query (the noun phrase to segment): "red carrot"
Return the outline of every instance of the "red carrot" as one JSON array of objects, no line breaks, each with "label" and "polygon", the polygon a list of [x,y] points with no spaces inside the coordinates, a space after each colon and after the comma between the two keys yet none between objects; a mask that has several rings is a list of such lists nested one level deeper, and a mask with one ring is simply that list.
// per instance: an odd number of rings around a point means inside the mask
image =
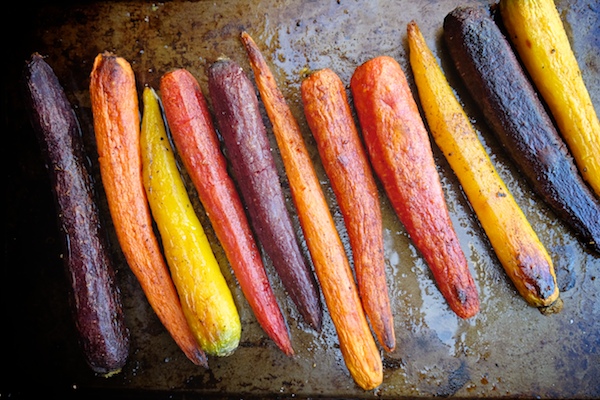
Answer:
[{"label": "red carrot", "polygon": [[162,75],[160,87],[166,117],[177,149],[198,193],[198,194],[244,294],[258,321],[265,331],[285,354],[292,355],[293,351],[285,321],[267,277],[260,253],[254,239],[242,204],[234,183],[228,174],[226,160],[220,149],[219,143],[208,107],[198,82],[188,70],[178,69]]},{"label": "red carrot", "polygon": [[439,288],[453,311],[462,318],[473,317],[479,310],[478,293],[459,242],[451,222],[439,176],[437,172],[427,131],[400,65],[392,57],[380,56],[368,61],[357,68],[351,79],[351,90],[371,162],[382,183],[395,210],[410,236],[430,267]]}]

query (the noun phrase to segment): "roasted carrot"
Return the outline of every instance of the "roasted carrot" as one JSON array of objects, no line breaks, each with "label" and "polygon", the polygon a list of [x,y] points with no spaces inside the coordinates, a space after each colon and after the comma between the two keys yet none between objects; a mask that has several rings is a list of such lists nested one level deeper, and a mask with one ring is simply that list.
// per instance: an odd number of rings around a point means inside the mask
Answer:
[{"label": "roasted carrot", "polygon": [[599,197],[600,195],[600,123],[591,99],[556,6],[553,0],[501,0],[499,4],[501,19],[508,33],[508,37],[516,49],[531,78],[548,106],[564,139],[568,146],[581,174]]},{"label": "roasted carrot", "polygon": [[322,306],[314,277],[302,253],[291,222],[263,120],[260,112],[258,99],[251,81],[236,62],[227,58],[221,58],[211,65],[208,76],[208,84],[214,112],[233,173],[248,211],[250,221],[258,238],[280,277],[285,289],[303,317],[314,328],[320,331],[322,323]]},{"label": "roasted carrot", "polygon": [[467,262],[451,222],[439,176],[434,162],[432,150],[426,129],[402,69],[392,57],[380,56],[368,61],[358,67],[353,74],[350,84],[355,106],[370,159],[396,212],[412,240],[430,267],[439,289],[454,312],[461,318],[469,318],[477,314],[479,307],[478,292],[468,267]]},{"label": "roasted carrot", "polygon": [[185,314],[189,324],[203,350],[210,355],[223,356],[231,354],[238,346],[241,333],[240,318],[230,290],[218,264],[208,239],[191,203],[179,171],[165,127],[157,96],[154,90],[146,86],[143,92],[143,111],[141,139],[143,178],[152,214],[161,235],[164,253]]},{"label": "roasted carrot", "polygon": [[208,366],[205,352],[200,349],[184,315],[176,290],[161,252],[158,240],[154,234],[149,207],[142,180],[142,170],[140,148],[140,123],[138,99],[134,73],[129,63],[124,59],[108,52],[103,52],[95,58],[90,80],[90,94],[101,176],[111,216],[120,246],[129,265],[139,282],[149,302],[159,318],[188,358],[197,365]]},{"label": "roasted carrot", "polygon": [[449,53],[458,72],[471,96],[479,107],[487,123],[517,167],[531,186],[561,220],[568,224],[580,240],[590,249],[600,254],[600,202],[579,173],[573,158],[555,126],[507,39],[486,7],[478,6],[461,6],[454,9],[444,18],[444,37]]},{"label": "roasted carrot", "polygon": [[166,118],[171,131],[175,146],[192,181],[243,292],[260,325],[286,355],[293,355],[293,350],[285,321],[271,286],[258,248],[253,236],[240,198],[232,178],[228,175],[226,159],[221,151],[219,142],[206,101],[196,78],[187,69],[178,69],[167,73],[161,77],[160,88]]},{"label": "roasted carrot", "polygon": [[257,86],[268,116],[271,122],[289,182],[293,200],[297,210],[300,223],[327,306],[338,336],[341,351],[348,369],[356,383],[364,389],[369,390],[379,386],[383,379],[383,369],[381,357],[367,321],[347,257],[313,165],[311,161],[298,124],[276,83],[273,74],[256,44],[247,32],[242,32],[241,38],[249,58]]},{"label": "roasted carrot", "polygon": [[410,55],[410,61],[419,96],[431,133],[459,180],[464,191],[506,272],[523,298],[530,304],[545,310],[560,298],[554,270],[551,258],[519,206],[499,175],[466,114],[454,94],[434,56],[428,46],[416,22],[412,21],[407,26]]},{"label": "roasted carrot", "polygon": [[107,376],[120,372],[128,359],[130,344],[129,332],[125,324],[120,292],[116,282],[114,266],[96,202],[96,195],[88,168],[80,126],[76,115],[58,78],[51,67],[40,54],[34,53],[26,65],[24,73],[26,94],[32,125],[37,135],[51,183],[61,232],[61,238],[65,255],[63,259],[67,277],[70,285],[69,298],[76,329],[85,360],[94,372]]},{"label": "roasted carrot", "polygon": [[352,115],[344,85],[340,78],[331,69],[323,69],[310,74],[301,84],[301,91],[306,119],[318,145],[318,150],[326,172],[329,178],[344,219],[350,242],[359,292],[365,312],[380,343],[389,353],[395,349],[395,335],[386,279],[383,240],[383,227],[379,194],[371,168]]}]

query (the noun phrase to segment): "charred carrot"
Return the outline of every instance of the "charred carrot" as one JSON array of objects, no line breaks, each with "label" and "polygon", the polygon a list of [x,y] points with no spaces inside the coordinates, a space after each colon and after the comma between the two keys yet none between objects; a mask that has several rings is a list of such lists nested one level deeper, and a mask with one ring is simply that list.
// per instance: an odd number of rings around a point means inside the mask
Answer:
[{"label": "charred carrot", "polygon": [[238,312],[231,293],[215,257],[207,237],[191,203],[179,171],[165,127],[157,96],[153,89],[146,87],[143,92],[143,111],[141,139],[143,178],[152,214],[161,235],[164,253],[185,314],[189,324],[203,350],[210,355],[223,356],[231,354],[238,347],[241,331],[241,326]]},{"label": "charred carrot", "polygon": [[347,367],[355,382],[365,390],[373,389],[381,384],[383,377],[382,361],[362,307],[358,292],[347,257],[314,168],[303,140],[299,126],[277,85],[270,69],[254,41],[247,33],[243,31],[241,38],[249,58],[259,92],[272,125],[290,185],[293,200],[296,207],[301,226],[325,300],[339,339],[340,348]]},{"label": "charred carrot", "polygon": [[306,119],[318,145],[318,150],[326,172],[329,178],[345,222],[350,242],[359,292],[366,314],[381,345],[389,352],[395,348],[395,336],[391,309],[386,280],[383,241],[383,229],[379,194],[371,168],[352,116],[344,85],[339,77],[331,69],[324,69],[313,73],[302,82],[301,91]]},{"label": "charred carrot", "polygon": [[600,122],[591,99],[556,6],[553,0],[501,0],[499,4],[500,15],[508,33],[508,37],[516,49],[531,78],[547,104],[567,145],[583,177],[600,198]]},{"label": "charred carrot", "polygon": [[119,288],[114,279],[114,268],[100,219],[91,177],[87,168],[83,140],[76,115],[54,71],[39,53],[34,53],[25,68],[25,81],[31,121],[37,135],[50,178],[65,251],[64,264],[70,287],[72,313],[85,360],[94,372],[108,376],[118,373],[126,363],[129,353],[129,332],[125,324]]},{"label": "charred carrot", "polygon": [[462,107],[456,98],[442,71],[422,35],[416,22],[412,21],[407,26],[410,55],[410,62],[423,109],[433,137],[458,178],[488,238],[507,274],[523,298],[530,304],[545,310],[560,298],[554,270],[551,258],[514,198],[497,172]]},{"label": "charred carrot", "polygon": [[274,159],[272,155],[266,129],[260,113],[258,99],[252,83],[238,64],[230,59],[222,58],[211,65],[208,76],[208,84],[214,112],[233,173],[240,189],[240,193],[248,211],[250,221],[258,238],[278,273],[286,290],[305,320],[315,329],[320,330],[322,322],[322,309],[318,291],[312,273],[301,252],[286,205]]},{"label": "charred carrot", "polygon": [[130,65],[126,60],[111,53],[106,52],[98,55],[95,59],[91,75],[90,92],[94,126],[99,157],[101,178],[105,191],[110,213],[121,249],[130,267],[137,278],[150,304],[170,334],[190,360],[196,364],[208,367],[205,353],[200,349],[184,315],[180,302],[152,226],[152,221],[145,191],[142,181],[142,170],[140,148],[140,124],[138,99],[134,73]]},{"label": "charred carrot", "polygon": [[479,6],[456,7],[444,18],[444,38],[452,60],[467,89],[479,107],[486,121],[517,167],[537,193],[556,214],[561,219],[569,225],[580,240],[591,249],[600,254],[600,202],[578,172],[575,162],[529,79],[525,73],[511,46],[487,8]]},{"label": "charred carrot", "polygon": [[196,78],[186,69],[178,69],[167,73],[161,77],[160,88],[166,118],[174,140],[175,146],[192,181],[243,292],[260,325],[286,355],[293,355],[293,350],[285,321],[267,276],[261,256],[253,236],[240,198],[232,178],[228,175],[226,159],[221,151],[218,139],[206,101]]},{"label": "charred carrot", "polygon": [[351,89],[356,110],[362,130],[367,150],[375,172],[379,177],[396,212],[415,245],[429,265],[439,289],[454,312],[461,318],[469,318],[477,314],[479,307],[478,292],[468,267],[467,262],[451,222],[439,176],[436,169],[427,132],[402,68],[392,57],[378,56],[357,67],[351,79]]}]

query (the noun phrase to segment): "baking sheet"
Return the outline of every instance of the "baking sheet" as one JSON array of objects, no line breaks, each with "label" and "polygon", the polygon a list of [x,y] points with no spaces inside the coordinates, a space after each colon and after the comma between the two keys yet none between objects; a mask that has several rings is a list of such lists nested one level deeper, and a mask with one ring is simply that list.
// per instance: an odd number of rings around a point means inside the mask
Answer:
[{"label": "baking sheet", "polygon": [[[6,366],[9,372],[3,375],[3,396],[14,396],[36,390],[81,396],[139,394],[172,398],[221,397],[266,397],[423,398],[453,396],[459,398],[501,397],[600,398],[600,256],[583,248],[569,229],[535,196],[498,145],[457,78],[441,40],[443,17],[457,5],[475,3],[467,0],[417,1],[322,1],[252,0],[248,1],[178,1],[157,3],[138,1],[18,4],[16,36],[22,39],[9,56],[9,72],[3,102],[8,180],[3,291]],[[331,320],[326,312],[322,333],[313,331],[299,317],[267,259],[266,267],[287,321],[296,355],[287,358],[261,330],[242,295],[193,189],[189,190],[239,308],[243,326],[241,346],[228,358],[209,358],[210,370],[195,366],[183,355],[155,316],[119,250],[99,184],[100,206],[110,235],[128,326],[132,336],[130,358],[122,373],[110,378],[96,377],[83,362],[69,314],[58,232],[48,178],[32,131],[25,116],[18,81],[19,70],[33,50],[47,56],[77,111],[97,185],[99,181],[88,89],[93,58],[106,49],[130,60],[140,89],[147,84],[157,89],[161,74],[181,66],[196,75],[206,93],[206,67],[219,56],[226,55],[239,63],[252,76],[238,33],[247,29],[262,50],[299,122],[344,243],[349,250],[343,222],[302,112],[299,89],[303,71],[330,67],[348,84],[355,67],[370,58],[385,54],[399,60],[415,90],[407,58],[406,23],[415,19],[465,106],[500,173],[554,259],[565,307],[559,315],[545,316],[524,302],[506,277],[446,161],[434,145],[434,151],[452,219],[480,293],[482,311],[474,318],[464,322],[451,313],[433,282],[430,272],[382,193],[388,283],[394,311],[397,347],[393,353],[384,354],[384,384],[369,392],[357,387],[345,367]],[[600,107],[600,30],[598,5],[592,1],[562,0],[557,3],[597,111]],[[282,166],[278,164],[288,198],[289,194]]]}]

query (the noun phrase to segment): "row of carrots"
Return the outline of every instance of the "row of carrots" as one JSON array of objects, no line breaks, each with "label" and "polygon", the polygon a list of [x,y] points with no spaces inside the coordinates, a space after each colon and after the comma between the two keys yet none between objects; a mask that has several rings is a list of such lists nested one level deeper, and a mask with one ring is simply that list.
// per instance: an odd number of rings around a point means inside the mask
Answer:
[{"label": "row of carrots", "polygon": [[[305,321],[317,331],[321,328],[323,313],[320,291],[335,327],[344,361],[357,385],[366,390],[378,387],[383,381],[383,364],[375,338],[387,353],[396,349],[394,325],[386,281],[381,210],[376,178],[381,182],[394,209],[410,237],[430,267],[438,287],[452,310],[461,318],[471,318],[480,311],[478,291],[452,225],[432,153],[429,132],[455,172],[500,261],[518,291],[529,304],[551,313],[560,309],[561,303],[551,258],[494,167],[414,20],[407,27],[411,67],[425,117],[424,121],[401,66],[392,57],[378,56],[357,67],[349,83],[362,135],[355,124],[343,81],[329,68],[313,72],[300,85],[305,115],[348,230],[356,281],[297,122],[285,100],[261,51],[247,32],[240,34],[259,94],[272,127],[316,278],[301,252],[285,202],[254,85],[241,68],[232,59],[222,58],[212,64],[207,75],[212,114],[196,78],[183,68],[162,75],[159,94],[149,86],[144,89],[141,121],[134,73],[127,61],[111,53],[98,54],[91,74],[90,93],[101,176],[116,234],[124,255],[159,318],[190,361],[207,367],[207,355],[227,356],[237,348],[241,334],[240,319],[233,298],[192,205],[176,163],[175,150],[179,154],[244,295],[263,330],[287,356],[294,355],[288,329],[266,274],[256,237]],[[505,9],[527,8],[529,2],[506,0]],[[553,4],[544,1],[543,14],[559,18]],[[594,156],[591,164],[600,164],[600,157]],[[160,241],[152,227],[155,221]]]}]

